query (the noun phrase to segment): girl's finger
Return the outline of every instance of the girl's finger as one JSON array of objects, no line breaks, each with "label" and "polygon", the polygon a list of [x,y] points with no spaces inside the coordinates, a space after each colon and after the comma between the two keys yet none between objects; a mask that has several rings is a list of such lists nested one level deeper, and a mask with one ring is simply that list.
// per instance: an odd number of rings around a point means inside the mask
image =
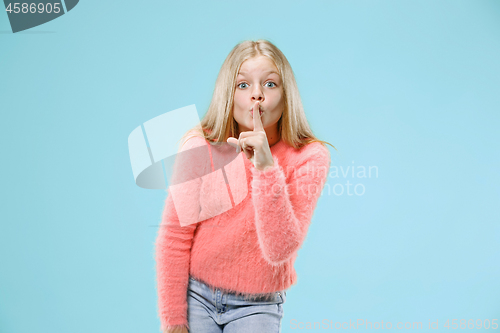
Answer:
[{"label": "girl's finger", "polygon": [[[249,143],[248,140],[244,140],[247,139],[255,135],[251,133],[253,132],[241,132],[238,141],[238,145],[242,151],[246,149],[248,144],[250,144],[251,140]],[[251,134],[246,134],[246,133],[250,133]]]},{"label": "girl's finger", "polygon": [[239,136],[238,141],[237,153],[239,153],[243,148],[242,143],[243,145],[242,139],[240,134],[240,138]]},{"label": "girl's finger", "polygon": [[239,141],[239,145],[240,149],[244,151],[246,147],[245,143],[244,138],[241,138],[240,136]]},{"label": "girl's finger", "polygon": [[260,104],[258,100],[254,105],[253,110],[253,125],[254,127],[253,131],[262,131],[264,130],[260,115]]},{"label": "girl's finger", "polygon": [[246,157],[250,159],[254,154],[253,146],[248,142],[247,142],[246,138],[243,138],[242,140],[241,138],[242,144],[241,146],[244,153],[245,153]]},{"label": "girl's finger", "polygon": [[238,153],[239,140],[233,137],[229,137],[226,141],[228,144],[235,148],[237,153]]}]

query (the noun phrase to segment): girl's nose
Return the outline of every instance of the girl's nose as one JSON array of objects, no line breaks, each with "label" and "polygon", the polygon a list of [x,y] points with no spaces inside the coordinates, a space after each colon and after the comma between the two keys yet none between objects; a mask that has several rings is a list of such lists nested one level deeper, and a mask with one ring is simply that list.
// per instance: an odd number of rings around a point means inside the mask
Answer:
[{"label": "girl's nose", "polygon": [[252,100],[255,101],[259,101],[263,102],[264,100],[264,95],[260,87],[257,87],[253,89],[252,94]]}]

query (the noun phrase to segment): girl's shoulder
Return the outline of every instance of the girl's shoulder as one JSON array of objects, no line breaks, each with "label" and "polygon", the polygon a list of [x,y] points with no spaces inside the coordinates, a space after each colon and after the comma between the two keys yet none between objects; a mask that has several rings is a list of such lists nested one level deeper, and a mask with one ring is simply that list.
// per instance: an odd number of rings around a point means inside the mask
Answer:
[{"label": "girl's shoulder", "polygon": [[320,164],[329,163],[331,158],[330,152],[326,145],[319,141],[315,141],[306,144],[300,148],[296,150],[295,158],[297,163],[302,163],[310,161],[316,161],[320,163]]},{"label": "girl's shoulder", "polygon": [[202,146],[207,144],[208,142],[202,134],[195,130],[190,130],[192,131],[187,132],[182,139],[179,146],[179,151],[183,151],[197,147]]}]

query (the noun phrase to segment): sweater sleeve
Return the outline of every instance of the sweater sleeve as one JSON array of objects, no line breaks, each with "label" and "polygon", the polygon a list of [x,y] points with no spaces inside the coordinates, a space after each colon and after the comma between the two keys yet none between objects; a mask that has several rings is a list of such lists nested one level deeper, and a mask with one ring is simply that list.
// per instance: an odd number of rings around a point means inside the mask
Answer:
[{"label": "sweater sleeve", "polygon": [[[155,252],[157,283],[159,315],[161,324],[161,330],[183,327],[188,328],[187,311],[187,293],[189,278],[190,255],[192,240],[196,227],[199,199],[199,193],[200,179],[195,177],[192,170],[185,166],[190,163],[185,159],[176,157],[173,179],[191,180],[187,182],[169,187],[162,215],[162,219],[155,245]],[[179,152],[204,144],[204,139],[196,138],[188,140]],[[178,212],[187,212],[193,220],[181,223]]]},{"label": "sweater sleeve", "polygon": [[272,265],[279,265],[289,260],[301,246],[305,239],[312,216],[323,187],[326,182],[330,163],[330,151],[320,143],[311,143],[312,147],[299,156],[299,162],[295,165],[288,167],[293,167],[288,181],[277,157],[273,156],[274,166],[261,171],[255,168],[251,168],[253,176],[252,185],[252,198],[255,210],[255,221],[259,244],[265,259]]}]

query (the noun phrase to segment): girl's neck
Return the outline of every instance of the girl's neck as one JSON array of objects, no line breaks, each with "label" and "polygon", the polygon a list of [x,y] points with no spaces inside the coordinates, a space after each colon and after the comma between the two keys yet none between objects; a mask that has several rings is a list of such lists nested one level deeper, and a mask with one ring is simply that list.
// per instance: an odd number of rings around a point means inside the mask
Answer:
[{"label": "girl's neck", "polygon": [[280,139],[279,135],[268,136],[266,132],[267,139],[268,137],[268,141],[269,147],[270,147],[274,145],[279,142],[281,138]]}]

